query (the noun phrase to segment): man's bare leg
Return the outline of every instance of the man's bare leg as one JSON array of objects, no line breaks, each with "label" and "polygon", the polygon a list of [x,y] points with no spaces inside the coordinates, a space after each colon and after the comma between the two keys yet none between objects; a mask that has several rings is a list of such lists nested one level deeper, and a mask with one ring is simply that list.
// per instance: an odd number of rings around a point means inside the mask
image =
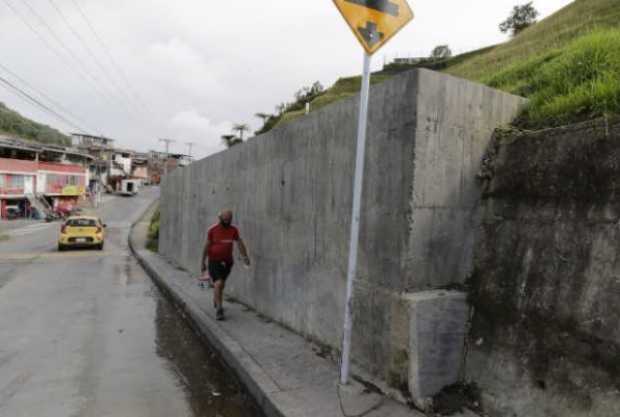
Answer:
[{"label": "man's bare leg", "polygon": [[218,311],[218,315],[223,305],[222,301],[223,297],[223,292],[225,285],[224,281],[223,280],[219,280],[214,283],[214,302],[215,306]]}]

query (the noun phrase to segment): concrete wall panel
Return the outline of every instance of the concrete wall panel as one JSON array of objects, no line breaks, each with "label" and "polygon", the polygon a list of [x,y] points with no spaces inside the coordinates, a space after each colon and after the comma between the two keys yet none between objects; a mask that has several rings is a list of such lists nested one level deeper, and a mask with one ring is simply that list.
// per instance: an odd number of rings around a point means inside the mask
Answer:
[{"label": "concrete wall panel", "polygon": [[[401,295],[412,289],[437,287],[465,280],[471,237],[476,226],[471,220],[477,198],[473,178],[466,178],[478,169],[480,158],[495,126],[509,121],[524,100],[445,75],[420,70],[402,74],[371,88],[358,276],[356,281],[354,361],[397,387],[406,384],[408,375],[408,314]],[[352,97],[317,111],[238,146],[173,172],[163,183],[161,253],[196,274],[208,226],[221,208],[233,208],[242,234],[248,244],[255,265],[249,270],[237,266],[229,282],[230,294],[269,317],[336,349],[340,348],[348,248],[358,106],[359,97]]]},{"label": "concrete wall panel", "polygon": [[468,378],[478,382],[484,393],[484,404],[490,415],[540,417],[549,415],[607,417],[620,415],[620,302],[620,259],[618,255],[620,210],[619,199],[620,121],[602,120],[538,132],[499,134],[485,169],[488,180],[482,204],[484,216],[476,254],[471,296],[475,309],[467,368]]}]

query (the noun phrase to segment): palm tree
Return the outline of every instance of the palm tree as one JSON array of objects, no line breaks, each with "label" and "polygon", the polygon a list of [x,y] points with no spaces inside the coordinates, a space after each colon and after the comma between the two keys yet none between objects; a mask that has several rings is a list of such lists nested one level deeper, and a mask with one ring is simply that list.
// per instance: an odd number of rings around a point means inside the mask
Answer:
[{"label": "palm tree", "polygon": [[235,132],[239,132],[239,138],[242,142],[243,141],[243,137],[245,132],[250,130],[250,126],[246,124],[235,124],[232,129]]},{"label": "palm tree", "polygon": [[243,142],[243,140],[235,136],[235,135],[230,134],[228,135],[222,135],[221,138],[227,147],[228,148],[230,148]]},{"label": "palm tree", "polygon": [[264,113],[260,112],[255,114],[255,117],[259,118],[262,120],[263,124],[265,124],[267,120],[273,116],[272,114]]}]

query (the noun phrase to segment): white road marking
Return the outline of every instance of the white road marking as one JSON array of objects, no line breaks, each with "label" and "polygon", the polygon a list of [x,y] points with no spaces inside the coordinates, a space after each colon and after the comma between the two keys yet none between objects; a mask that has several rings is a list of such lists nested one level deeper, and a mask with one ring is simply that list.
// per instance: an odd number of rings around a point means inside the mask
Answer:
[{"label": "white road marking", "polygon": [[31,225],[21,228],[6,232],[7,235],[14,237],[23,236],[36,233],[40,231],[47,230],[59,225],[52,223],[39,223]]}]

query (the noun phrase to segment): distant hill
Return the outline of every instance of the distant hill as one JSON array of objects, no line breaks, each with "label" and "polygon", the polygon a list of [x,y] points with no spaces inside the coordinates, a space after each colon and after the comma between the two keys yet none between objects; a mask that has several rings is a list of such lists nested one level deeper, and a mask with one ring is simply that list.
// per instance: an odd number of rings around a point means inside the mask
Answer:
[{"label": "distant hill", "polygon": [[[599,116],[606,113],[620,113],[620,0],[577,0],[524,31],[508,42],[460,55],[444,61],[429,61],[418,64],[388,65],[380,72],[373,74],[372,83],[381,82],[395,74],[415,68],[428,68],[486,84],[493,87],[530,98],[531,103],[518,123],[530,127],[546,127]],[[355,94],[360,90],[360,76],[341,79],[311,102],[311,110],[316,110],[330,103]],[[276,116],[277,120],[271,120],[273,126],[292,120],[305,113],[299,110]]]},{"label": "distant hill", "polygon": [[8,108],[4,103],[0,102],[0,133],[17,138],[34,140],[41,143],[65,145],[71,145],[71,140],[68,136],[63,134],[59,131],[48,126],[33,121],[22,116],[18,113]]}]

